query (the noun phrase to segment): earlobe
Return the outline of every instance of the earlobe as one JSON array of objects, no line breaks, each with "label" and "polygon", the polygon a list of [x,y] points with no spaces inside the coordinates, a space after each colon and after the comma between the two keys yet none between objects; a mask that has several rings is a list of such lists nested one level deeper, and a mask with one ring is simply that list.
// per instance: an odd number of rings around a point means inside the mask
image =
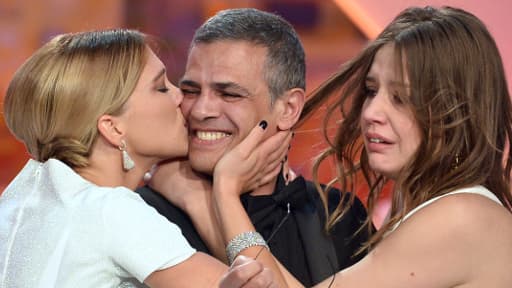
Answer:
[{"label": "earlobe", "polygon": [[280,115],[278,115],[277,124],[279,130],[288,130],[293,128],[293,127],[298,121],[304,105],[305,97],[305,93],[303,89],[295,88],[288,91],[283,95],[277,99],[275,105],[280,105],[279,110]]},{"label": "earlobe", "polygon": [[97,124],[97,128],[100,135],[108,142],[112,145],[118,147],[122,146],[122,140],[125,136],[123,130],[120,126],[115,116],[109,115],[102,115],[98,120]]}]

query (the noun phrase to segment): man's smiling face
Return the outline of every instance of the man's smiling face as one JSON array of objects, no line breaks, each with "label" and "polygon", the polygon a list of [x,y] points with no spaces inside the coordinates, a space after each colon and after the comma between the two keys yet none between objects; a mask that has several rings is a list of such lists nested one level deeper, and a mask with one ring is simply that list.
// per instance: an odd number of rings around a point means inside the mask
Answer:
[{"label": "man's smiling face", "polygon": [[243,140],[254,126],[264,119],[272,123],[271,106],[271,98],[264,76],[264,66],[267,54],[266,48],[246,41],[239,41],[223,40],[210,43],[196,43],[190,51],[184,76],[180,82],[180,88],[183,93],[184,97],[181,107],[189,128],[189,158],[191,166],[196,171],[211,175],[216,163],[225,152],[230,150]]}]

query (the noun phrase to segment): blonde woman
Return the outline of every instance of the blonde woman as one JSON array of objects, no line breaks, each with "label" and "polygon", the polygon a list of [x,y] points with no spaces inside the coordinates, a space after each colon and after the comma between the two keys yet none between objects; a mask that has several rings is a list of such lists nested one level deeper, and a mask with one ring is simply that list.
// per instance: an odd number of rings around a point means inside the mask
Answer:
[{"label": "blonde woman", "polygon": [[[179,108],[183,95],[167,80],[165,67],[150,47],[148,37],[136,31],[126,30],[110,30],[61,35],[54,38],[37,51],[16,73],[10,84],[5,98],[4,117],[11,132],[26,145],[31,159],[0,196],[0,287],[131,287],[144,283],[151,287],[209,287],[218,286],[227,267],[218,261],[191,248],[175,225],[169,223],[132,191],[152,165],[164,159],[187,155],[187,137],[186,124]],[[252,179],[251,173],[266,166],[262,163],[253,161],[251,157],[259,152],[272,155],[278,164],[287,147],[276,149],[286,136],[281,135],[259,145],[266,127],[264,120],[224,163],[225,169],[232,168],[229,158],[236,162],[237,171],[247,172],[248,179]],[[234,284],[230,273],[224,278],[223,287],[235,287],[257,283],[270,287],[270,273],[259,264],[246,258],[236,262],[242,265],[240,271],[252,277],[251,281]],[[222,179],[223,169],[215,172]],[[255,154],[239,152],[256,150]],[[252,185],[250,180],[242,184]]]}]

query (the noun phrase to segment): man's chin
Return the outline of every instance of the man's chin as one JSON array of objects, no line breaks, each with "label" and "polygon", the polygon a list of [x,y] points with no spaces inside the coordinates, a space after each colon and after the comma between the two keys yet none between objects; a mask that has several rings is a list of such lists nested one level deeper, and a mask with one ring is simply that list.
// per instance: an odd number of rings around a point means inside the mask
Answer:
[{"label": "man's chin", "polygon": [[196,172],[212,176],[213,174],[214,169],[216,162],[217,164],[218,159],[213,160],[208,158],[209,157],[195,156],[189,155],[189,162],[192,169]]}]

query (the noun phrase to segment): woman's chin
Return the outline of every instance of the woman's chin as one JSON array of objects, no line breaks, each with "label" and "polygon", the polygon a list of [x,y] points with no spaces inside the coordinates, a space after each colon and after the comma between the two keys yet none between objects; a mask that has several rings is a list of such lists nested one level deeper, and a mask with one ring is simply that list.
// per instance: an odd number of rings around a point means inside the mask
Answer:
[{"label": "woman's chin", "polygon": [[398,174],[398,172],[397,172],[392,169],[387,168],[380,165],[377,165],[373,166],[370,164],[371,169],[376,173],[381,175],[389,179],[396,179]]}]

